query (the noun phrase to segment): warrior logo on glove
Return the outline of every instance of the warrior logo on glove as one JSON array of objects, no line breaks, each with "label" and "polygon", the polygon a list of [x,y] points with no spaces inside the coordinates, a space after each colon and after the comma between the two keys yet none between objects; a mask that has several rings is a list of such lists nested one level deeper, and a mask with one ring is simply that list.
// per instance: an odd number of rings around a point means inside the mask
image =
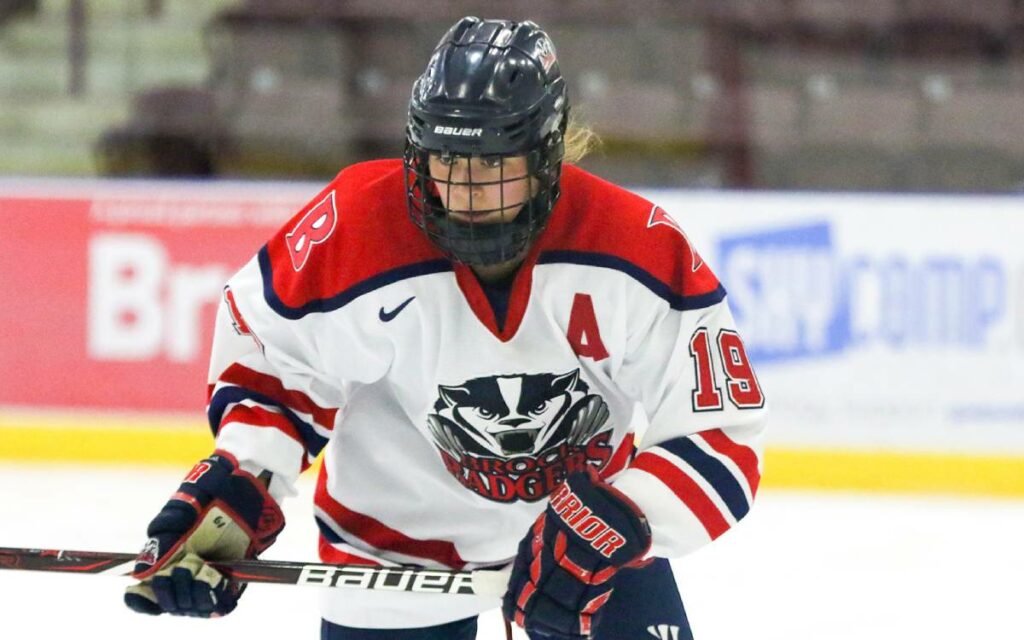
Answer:
[{"label": "warrior logo on glove", "polygon": [[604,520],[594,514],[590,508],[586,506],[581,498],[565,482],[551,499],[551,508],[582,540],[588,542],[593,549],[599,552],[606,558],[611,558],[614,552],[623,546],[627,540],[623,535]]},{"label": "warrior logo on glove", "polygon": [[503,601],[503,612],[506,618],[525,628],[531,637],[543,637],[555,640],[577,640],[590,637],[614,591],[614,576],[621,570],[642,566],[651,542],[651,532],[645,516],[627,496],[600,479],[592,468],[585,473],[573,473],[553,496],[546,508],[520,543]]},{"label": "warrior logo on glove", "polygon": [[497,502],[538,501],[549,495],[570,473],[586,469],[588,465],[601,470],[612,457],[611,434],[607,404],[599,395],[591,394],[578,369],[564,374],[523,374],[474,378],[460,385],[439,386],[439,397],[434,406],[435,412],[428,416],[428,426],[447,470],[465,487],[486,498]]}]

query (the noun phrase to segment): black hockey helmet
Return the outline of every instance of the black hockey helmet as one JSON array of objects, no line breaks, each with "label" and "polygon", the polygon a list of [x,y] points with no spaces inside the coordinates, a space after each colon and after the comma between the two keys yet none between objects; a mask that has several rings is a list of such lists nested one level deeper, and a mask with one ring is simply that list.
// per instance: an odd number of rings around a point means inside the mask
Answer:
[{"label": "black hockey helmet", "polygon": [[[559,182],[569,107],[565,87],[550,37],[535,23],[465,17],[452,26],[436,47],[424,73],[414,82],[408,117],[404,158],[408,209],[413,222],[450,258],[471,265],[495,264],[520,256],[546,225],[559,194]],[[529,195],[517,210],[518,203],[504,203],[489,210],[503,212],[498,223],[473,222],[469,216],[453,219],[447,196],[453,185],[478,187],[506,182],[503,170],[498,180],[474,181],[471,175],[456,183],[451,175],[432,175],[428,164],[431,154],[449,161],[459,158],[476,158],[504,168],[503,158],[525,156]],[[467,210],[478,215],[487,211],[471,207]]]}]

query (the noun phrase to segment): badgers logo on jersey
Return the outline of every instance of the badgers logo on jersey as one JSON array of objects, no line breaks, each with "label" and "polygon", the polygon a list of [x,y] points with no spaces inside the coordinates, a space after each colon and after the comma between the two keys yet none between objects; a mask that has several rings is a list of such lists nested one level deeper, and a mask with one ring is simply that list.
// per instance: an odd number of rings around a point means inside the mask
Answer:
[{"label": "badgers logo on jersey", "polygon": [[439,397],[428,419],[428,426],[447,469],[465,486],[483,497],[500,502],[537,501],[549,495],[570,472],[594,465],[601,469],[611,458],[611,428],[605,428],[609,417],[607,405],[600,396],[588,393],[590,387],[580,378],[579,369],[563,374],[521,374],[475,378],[459,385],[439,386]]}]

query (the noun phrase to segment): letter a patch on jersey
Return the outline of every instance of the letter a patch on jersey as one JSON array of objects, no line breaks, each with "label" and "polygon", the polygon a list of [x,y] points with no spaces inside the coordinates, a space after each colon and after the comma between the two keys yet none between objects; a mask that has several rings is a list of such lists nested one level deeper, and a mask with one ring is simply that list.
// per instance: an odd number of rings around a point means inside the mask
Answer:
[{"label": "letter a patch on jersey", "polygon": [[567,333],[567,338],[577,356],[591,358],[597,361],[607,358],[609,354],[601,338],[591,295],[582,293],[576,293],[573,301]]},{"label": "letter a patch on jersey", "polygon": [[286,236],[286,243],[291,259],[294,270],[299,271],[305,266],[314,245],[321,243],[328,239],[334,231],[337,220],[337,212],[335,200],[335,193],[333,190],[309,210]]},{"label": "letter a patch on jersey", "polygon": [[692,255],[691,272],[697,272],[703,264],[703,260],[693,247],[685,233],[675,220],[660,207],[656,205],[651,210],[647,228],[651,228],[657,225],[665,225],[670,227],[680,234],[684,239]]}]

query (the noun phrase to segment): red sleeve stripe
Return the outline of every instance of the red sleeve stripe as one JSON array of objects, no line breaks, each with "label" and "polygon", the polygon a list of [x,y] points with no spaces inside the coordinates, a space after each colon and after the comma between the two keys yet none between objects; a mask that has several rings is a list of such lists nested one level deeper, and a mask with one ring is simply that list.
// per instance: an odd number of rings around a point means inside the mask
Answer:
[{"label": "red sleeve stripe", "polygon": [[607,480],[624,469],[634,452],[634,433],[629,433],[625,437],[605,468],[601,470],[600,476],[603,480]]},{"label": "red sleeve stripe", "polygon": [[746,478],[750,488],[751,496],[755,496],[759,485],[760,473],[758,466],[758,457],[755,451],[749,447],[735,442],[731,439],[720,429],[700,432],[698,435],[712,447],[718,453],[725,456],[734,462]]},{"label": "red sleeve stripe", "polygon": [[[221,422],[220,429],[231,422],[256,428],[272,428],[277,429],[296,442],[305,450],[306,446],[296,428],[286,416],[259,407],[237,404],[225,415]],[[310,465],[308,457],[304,452],[301,463],[301,470],[305,471]]]},{"label": "red sleeve stripe", "polygon": [[631,467],[644,471],[654,476],[669,488],[699,520],[713,541],[731,527],[719,509],[695,481],[670,462],[652,452],[642,452],[633,462]]},{"label": "red sleeve stripe", "polygon": [[236,404],[226,415],[220,424],[238,423],[254,427],[265,427],[276,428],[305,448],[304,444],[296,429],[284,415],[258,407]]},{"label": "red sleeve stripe", "polygon": [[332,430],[337,410],[320,407],[302,392],[286,389],[278,378],[259,372],[235,363],[221,374],[219,381],[252,390],[279,401],[293,410],[311,415],[316,423],[328,431]]},{"label": "red sleeve stripe", "polygon": [[422,540],[410,537],[397,530],[391,528],[372,517],[352,510],[338,502],[328,494],[326,484],[327,475],[324,466],[319,474],[313,502],[342,529],[348,534],[359,539],[379,550],[392,552],[415,558],[428,559],[455,569],[462,569],[467,564],[459,555],[455,545],[449,541],[439,540]]},{"label": "red sleeve stripe", "polygon": [[382,566],[380,562],[340,549],[333,545],[321,534],[319,538],[319,544],[318,546],[319,556],[322,562],[334,564],[351,564],[367,566]]}]

